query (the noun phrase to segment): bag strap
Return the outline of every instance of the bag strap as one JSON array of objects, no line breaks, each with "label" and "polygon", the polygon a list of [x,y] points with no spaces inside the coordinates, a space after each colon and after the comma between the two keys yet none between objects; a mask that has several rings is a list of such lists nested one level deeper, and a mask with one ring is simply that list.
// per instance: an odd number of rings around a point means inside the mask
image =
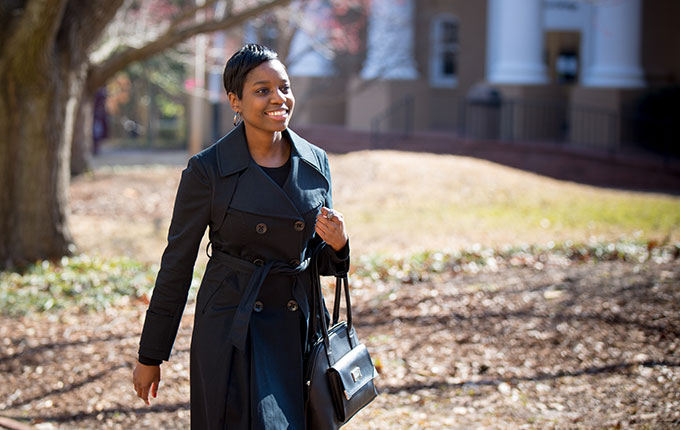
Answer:
[{"label": "bag strap", "polygon": [[348,330],[351,330],[353,326],[350,296],[349,289],[348,275],[346,274],[343,276],[336,276],[336,283],[332,325],[336,325],[339,319],[341,294],[344,285],[346,310],[346,314],[347,320]]},{"label": "bag strap", "polygon": [[330,368],[330,361],[328,331],[325,316],[323,312],[323,301],[320,282],[320,277],[318,269],[318,256],[326,244],[322,241],[313,251],[311,264],[312,292],[312,310],[311,312],[312,328],[314,335],[321,332],[321,339],[324,343],[326,353]]},{"label": "bag strap", "polygon": [[342,286],[340,277],[336,277],[336,284],[334,301],[332,321],[332,325],[336,325],[339,320],[340,305],[341,293],[341,288]]},{"label": "bag strap", "polygon": [[[334,363],[332,359],[332,352],[329,339],[327,322],[323,310],[323,298],[321,288],[320,277],[318,269],[318,256],[323,248],[326,244],[322,242],[315,250],[312,259],[312,287],[314,310],[312,317],[312,326],[314,333],[318,332],[317,320],[320,324],[320,330],[330,368]],[[336,284],[334,305],[333,312],[333,325],[336,324],[339,318],[341,291],[344,284],[347,321],[347,337],[350,348],[356,347],[352,339],[352,331],[353,327],[348,278],[347,274],[340,276],[336,276]]]}]

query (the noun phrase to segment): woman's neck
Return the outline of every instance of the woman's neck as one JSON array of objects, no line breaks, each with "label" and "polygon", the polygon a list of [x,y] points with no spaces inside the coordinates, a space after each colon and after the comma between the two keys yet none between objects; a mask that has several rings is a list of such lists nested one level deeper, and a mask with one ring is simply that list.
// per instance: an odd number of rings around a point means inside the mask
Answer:
[{"label": "woman's neck", "polygon": [[251,157],[258,165],[266,167],[279,167],[286,163],[290,155],[290,146],[283,136],[282,132],[267,132],[259,130],[253,130],[246,126],[245,131],[246,138]]}]

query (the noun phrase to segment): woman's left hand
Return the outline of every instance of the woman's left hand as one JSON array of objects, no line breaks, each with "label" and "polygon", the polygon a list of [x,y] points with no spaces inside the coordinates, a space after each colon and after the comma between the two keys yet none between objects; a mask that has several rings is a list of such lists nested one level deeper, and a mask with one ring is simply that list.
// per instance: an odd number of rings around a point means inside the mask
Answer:
[{"label": "woman's left hand", "polygon": [[345,227],[343,215],[336,210],[332,210],[322,206],[320,213],[317,216],[315,230],[318,235],[329,245],[336,251],[340,251],[344,247],[349,237],[345,231]]}]

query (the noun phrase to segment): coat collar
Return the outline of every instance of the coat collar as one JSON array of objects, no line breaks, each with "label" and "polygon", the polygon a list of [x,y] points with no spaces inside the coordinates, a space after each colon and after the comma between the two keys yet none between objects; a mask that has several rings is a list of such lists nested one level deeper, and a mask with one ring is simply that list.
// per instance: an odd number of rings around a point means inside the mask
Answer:
[{"label": "coat collar", "polygon": [[218,170],[222,178],[239,172],[238,184],[229,206],[241,211],[263,215],[297,219],[301,219],[303,214],[322,204],[326,199],[330,190],[330,179],[324,174],[317,156],[312,145],[287,128],[284,132],[291,142],[291,166],[289,176],[283,188],[276,184],[252,158],[249,152],[245,135],[244,125],[241,124],[216,143]]},{"label": "coat collar", "polygon": [[[243,170],[247,168],[252,161],[247,144],[245,133],[245,127],[243,121],[229,133],[218,141],[216,146],[219,172],[220,176],[224,177]],[[291,152],[291,158],[299,157],[318,171],[322,173],[320,164],[311,147],[311,144],[288,128],[282,132],[289,138],[292,143]]]}]

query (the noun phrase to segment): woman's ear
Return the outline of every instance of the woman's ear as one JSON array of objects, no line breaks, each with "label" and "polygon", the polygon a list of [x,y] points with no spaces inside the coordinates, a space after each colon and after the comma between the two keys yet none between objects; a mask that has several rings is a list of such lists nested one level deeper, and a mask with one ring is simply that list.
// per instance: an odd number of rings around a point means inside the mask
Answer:
[{"label": "woman's ear", "polygon": [[234,93],[230,91],[227,95],[231,107],[234,112],[240,112],[240,103],[241,101],[238,96]]}]

